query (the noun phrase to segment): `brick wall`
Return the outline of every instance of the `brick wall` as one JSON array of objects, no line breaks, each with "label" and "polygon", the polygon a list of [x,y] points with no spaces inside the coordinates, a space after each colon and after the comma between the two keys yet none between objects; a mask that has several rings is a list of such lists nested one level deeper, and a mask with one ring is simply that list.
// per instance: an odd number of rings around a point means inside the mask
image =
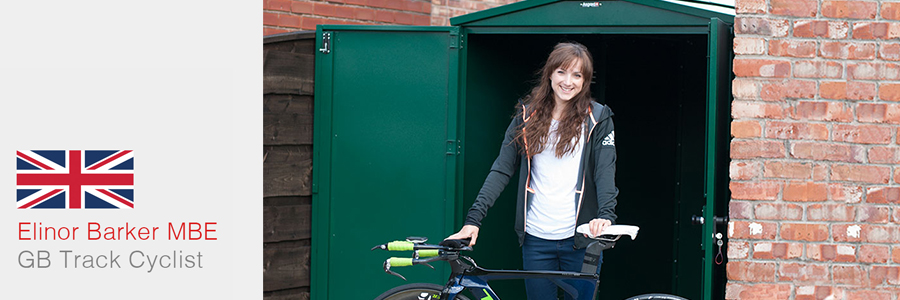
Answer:
[{"label": "brick wall", "polygon": [[731,193],[726,299],[898,299],[900,293],[900,144],[900,2],[877,1],[755,0],[736,0],[733,101],[730,183]]},{"label": "brick wall", "polygon": [[330,0],[326,1],[314,0],[264,0],[263,19],[263,34],[268,35],[286,32],[304,30],[315,30],[315,26],[320,24],[398,25],[449,26],[449,18],[515,2],[519,0]]}]

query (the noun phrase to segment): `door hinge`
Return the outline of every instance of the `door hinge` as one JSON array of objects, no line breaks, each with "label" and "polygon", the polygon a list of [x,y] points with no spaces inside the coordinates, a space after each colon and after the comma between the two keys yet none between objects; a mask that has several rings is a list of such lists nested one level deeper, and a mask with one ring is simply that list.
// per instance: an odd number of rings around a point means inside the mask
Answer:
[{"label": "door hinge", "polygon": [[458,29],[454,29],[456,30],[451,30],[449,35],[450,41],[450,49],[462,49],[463,47],[462,35],[458,32]]},{"label": "door hinge", "polygon": [[449,155],[456,155],[460,154],[460,144],[458,140],[447,140],[447,149],[446,154]]},{"label": "door hinge", "polygon": [[322,39],[323,43],[322,44],[322,48],[319,49],[319,51],[325,54],[329,54],[331,50],[331,32],[324,32],[323,35]]}]

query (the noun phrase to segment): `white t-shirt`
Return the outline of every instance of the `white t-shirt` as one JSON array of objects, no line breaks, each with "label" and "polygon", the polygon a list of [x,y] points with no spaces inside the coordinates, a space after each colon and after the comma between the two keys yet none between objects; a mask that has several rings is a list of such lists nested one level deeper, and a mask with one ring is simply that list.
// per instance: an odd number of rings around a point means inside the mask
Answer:
[{"label": "white t-shirt", "polygon": [[573,236],[575,232],[577,216],[576,188],[579,166],[585,138],[580,139],[573,152],[567,154],[560,158],[556,157],[556,143],[558,139],[557,129],[559,122],[552,119],[548,141],[543,151],[533,156],[531,171],[532,182],[531,186],[535,193],[534,197],[528,205],[526,215],[526,232],[536,237],[548,240],[562,240]]}]

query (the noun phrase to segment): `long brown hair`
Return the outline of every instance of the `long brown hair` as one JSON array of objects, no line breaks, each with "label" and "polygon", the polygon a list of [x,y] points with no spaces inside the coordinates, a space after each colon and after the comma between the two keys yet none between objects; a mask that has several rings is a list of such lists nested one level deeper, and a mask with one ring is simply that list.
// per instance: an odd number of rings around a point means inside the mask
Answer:
[{"label": "long brown hair", "polygon": [[527,111],[521,111],[517,117],[525,116],[528,120],[518,133],[516,141],[522,145],[529,158],[543,151],[548,142],[553,110],[556,104],[554,100],[554,92],[551,85],[550,77],[557,68],[567,69],[581,62],[581,72],[583,77],[582,90],[567,102],[559,121],[557,132],[559,138],[556,142],[556,157],[560,158],[565,154],[573,152],[581,139],[583,122],[587,116],[591,101],[590,85],[592,80],[593,64],[591,55],[585,46],[574,42],[558,43],[552,51],[542,69],[536,73],[538,80],[528,96],[524,99],[527,106]]}]

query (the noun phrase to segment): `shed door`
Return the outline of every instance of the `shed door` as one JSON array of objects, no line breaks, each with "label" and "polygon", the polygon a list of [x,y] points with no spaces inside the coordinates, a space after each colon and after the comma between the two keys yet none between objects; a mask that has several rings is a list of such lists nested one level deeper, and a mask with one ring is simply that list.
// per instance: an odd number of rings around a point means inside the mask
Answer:
[{"label": "shed door", "polygon": [[[724,218],[728,215],[727,204],[730,197],[728,191],[728,171],[730,128],[731,73],[732,51],[732,38],[731,27],[717,18],[712,18],[710,24],[708,74],[706,152],[705,174],[706,178],[705,187],[706,204],[703,213],[704,220],[702,242],[704,251],[703,286],[703,299],[719,299],[724,293],[724,262],[727,252],[725,248],[725,230]],[[717,233],[721,233],[721,238],[717,238]]]},{"label": "shed door", "polygon": [[[457,48],[451,42],[451,27],[347,26],[320,26],[317,33],[316,64],[313,225],[311,288],[313,299],[372,299],[390,288],[407,282],[383,272],[382,263],[390,256],[411,257],[409,252],[369,251],[372,246],[412,236],[423,236],[436,243],[451,233],[453,220],[455,159],[456,155],[456,90]],[[419,266],[393,269],[416,282],[446,282],[445,264],[434,264],[437,270]]]}]

